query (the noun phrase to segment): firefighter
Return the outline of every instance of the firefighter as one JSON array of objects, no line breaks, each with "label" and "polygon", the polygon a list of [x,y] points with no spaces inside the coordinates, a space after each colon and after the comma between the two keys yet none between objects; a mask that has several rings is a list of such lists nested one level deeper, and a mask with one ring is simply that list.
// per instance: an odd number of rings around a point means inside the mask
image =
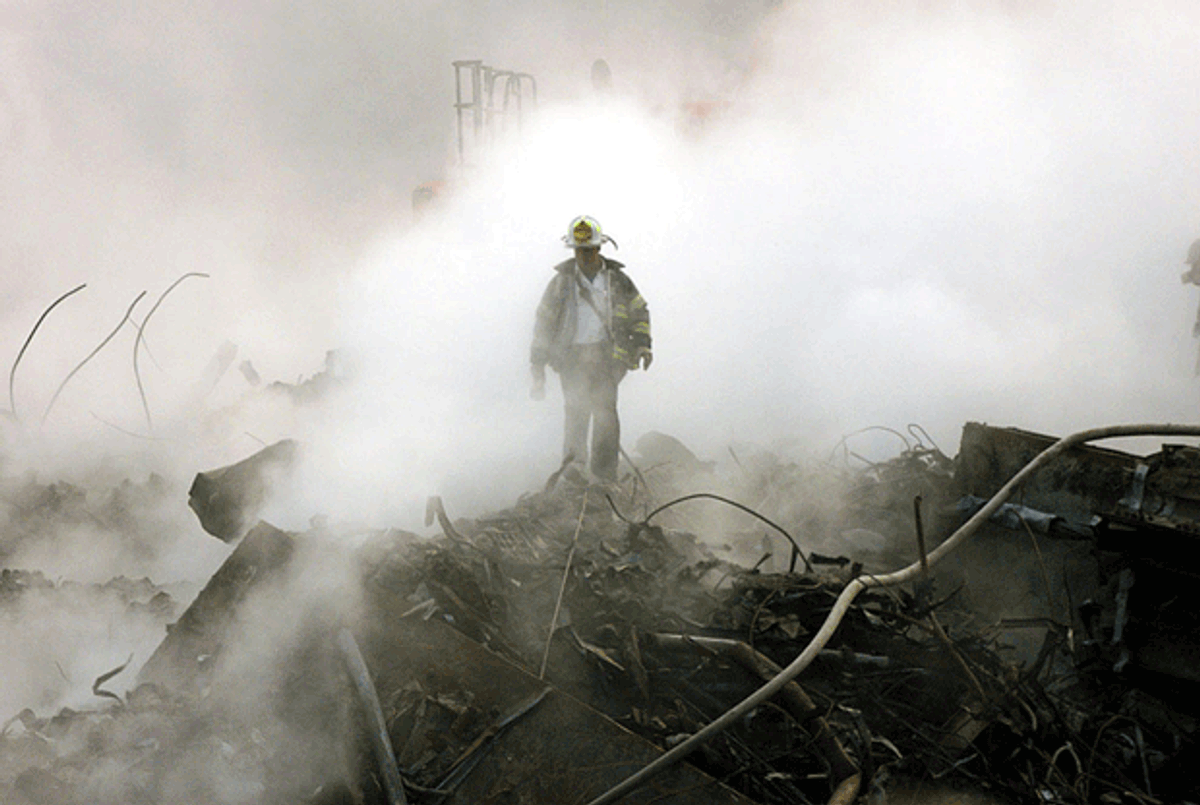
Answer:
[{"label": "firefighter", "polygon": [[1189,270],[1181,275],[1181,281],[1185,284],[1191,283],[1192,284],[1200,285],[1200,240],[1196,240],[1191,245],[1184,263],[1189,266]]},{"label": "firefighter", "polygon": [[578,465],[577,470],[588,466],[588,431],[591,424],[590,470],[600,482],[616,482],[620,435],[617,401],[618,386],[628,370],[649,369],[652,359],[648,306],[620,262],[602,256],[599,251],[604,243],[616,244],[593,217],[579,216],[572,220],[563,239],[567,247],[574,250],[574,257],[558,264],[537,309],[531,350],[532,398],[539,400],[545,397],[545,368],[548,364],[560,377],[565,404],[563,461]]},{"label": "firefighter", "polygon": [[[1181,282],[1185,284],[1193,284],[1200,285],[1200,240],[1196,240],[1191,245],[1188,251],[1187,257],[1184,262],[1189,266],[1189,270],[1181,274]],[[1200,309],[1197,310],[1197,317],[1192,330],[1193,337],[1200,337]],[[1200,355],[1198,355],[1194,373],[1200,377]]]}]

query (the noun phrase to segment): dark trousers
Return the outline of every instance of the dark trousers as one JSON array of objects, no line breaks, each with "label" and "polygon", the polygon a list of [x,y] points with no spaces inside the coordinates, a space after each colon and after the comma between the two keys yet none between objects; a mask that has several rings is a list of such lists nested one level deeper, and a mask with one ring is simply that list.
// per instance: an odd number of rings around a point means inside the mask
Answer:
[{"label": "dark trousers", "polygon": [[599,480],[616,481],[620,434],[617,401],[618,386],[626,370],[611,360],[611,347],[605,344],[572,346],[559,371],[565,403],[564,432],[564,458],[571,454],[576,462],[588,463],[588,428],[592,427],[590,462],[591,471]]}]

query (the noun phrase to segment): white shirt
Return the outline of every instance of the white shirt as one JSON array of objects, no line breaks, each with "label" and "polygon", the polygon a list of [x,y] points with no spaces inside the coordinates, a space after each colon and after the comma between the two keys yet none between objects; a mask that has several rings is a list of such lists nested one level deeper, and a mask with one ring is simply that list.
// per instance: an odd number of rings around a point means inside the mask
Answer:
[{"label": "white shirt", "polygon": [[[577,280],[573,284],[574,298],[577,308],[577,325],[573,343],[581,345],[599,343],[607,340],[608,336],[605,323],[597,314],[596,310],[606,313],[609,309],[609,291],[608,272],[602,268],[596,274],[593,280],[589,280],[576,264],[574,271]],[[580,286],[589,290],[595,309],[586,300]]]}]

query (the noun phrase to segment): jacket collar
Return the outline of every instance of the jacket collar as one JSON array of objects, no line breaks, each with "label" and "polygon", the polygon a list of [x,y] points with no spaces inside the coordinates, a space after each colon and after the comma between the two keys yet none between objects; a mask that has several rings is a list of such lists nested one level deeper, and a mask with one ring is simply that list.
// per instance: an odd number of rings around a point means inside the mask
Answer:
[{"label": "jacket collar", "polygon": [[[575,258],[573,257],[558,263],[554,268],[557,272],[566,274],[572,271],[575,266]],[[620,270],[624,268],[624,264],[620,262],[604,256],[603,260],[605,269],[611,269]]]}]

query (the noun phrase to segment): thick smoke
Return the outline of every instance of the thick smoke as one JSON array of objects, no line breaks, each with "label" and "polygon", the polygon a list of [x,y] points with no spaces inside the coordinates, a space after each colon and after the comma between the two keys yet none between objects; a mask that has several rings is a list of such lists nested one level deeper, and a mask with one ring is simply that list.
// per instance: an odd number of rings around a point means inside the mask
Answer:
[{"label": "thick smoke", "polygon": [[[776,9],[747,40],[752,55],[716,118],[698,133],[681,125],[681,92],[670,109],[644,101],[654,73],[616,68],[616,100],[581,100],[545,108],[520,140],[500,149],[434,222],[387,244],[364,263],[343,325],[352,344],[386,344],[374,400],[361,412],[381,439],[362,443],[361,465],[378,450],[400,462],[430,453],[444,473],[504,496],[527,487],[531,459],[543,474],[552,468],[557,412],[524,401],[523,362],[531,308],[556,259],[558,228],[576,211],[596,215],[616,237],[654,315],[658,362],[623,385],[626,443],[648,429],[666,430],[715,456],[735,440],[822,450],[863,425],[922,423],[951,454],[962,422],[972,419],[1061,433],[1116,421],[1191,421],[1196,401],[1189,331],[1194,294],[1176,278],[1194,231],[1195,125],[1184,112],[1196,58],[1180,35],[1192,12],[1167,7],[1065,12],[1040,6],[898,11],[869,4],[806,4]],[[408,440],[400,400],[416,414],[417,443]],[[513,468],[499,487],[493,469],[507,461]],[[449,426],[464,438],[445,453]]]},{"label": "thick smoke", "polygon": [[[418,529],[426,495],[442,494],[452,515],[507,505],[557,466],[560,400],[529,401],[527,352],[534,308],[553,264],[567,255],[557,241],[572,215],[590,213],[605,225],[652,309],[655,365],[622,384],[625,447],[649,429],[675,433],[707,459],[745,441],[798,455],[826,454],[841,435],[869,425],[923,424],[949,454],[968,419],[1062,434],[1101,423],[1195,420],[1194,288],[1178,284],[1187,245],[1200,234],[1199,55],[1191,39],[1200,11],[1183,2],[920,4],[909,10],[878,2],[493,4],[416,2],[72,3],[50,0],[5,11],[0,30],[0,258],[5,278],[0,337],[11,362],[40,313],[61,293],[88,283],[49,316],[12,379],[14,415],[0,423],[0,473],[111,484],[161,471],[175,484],[287,436],[309,446],[296,490],[267,514],[281,528],[304,528],[313,516]],[[470,58],[537,76],[540,106],[464,168],[454,165],[453,60]],[[326,351],[343,348],[357,379],[339,395],[309,407],[262,396],[236,368],[208,383],[205,369],[227,341],[267,381],[293,382],[321,370]],[[227,549],[198,532],[180,497],[164,552],[129,562],[159,580],[202,582]],[[136,382],[132,325],[75,377],[40,424],[58,384],[114,326],[142,290],[134,320],[146,323]],[[447,180],[446,198],[422,219],[411,214],[411,190],[432,179]],[[601,56],[613,68],[613,93],[598,98],[587,76]],[[209,275],[186,279],[145,319],[167,288],[188,271]]]}]

